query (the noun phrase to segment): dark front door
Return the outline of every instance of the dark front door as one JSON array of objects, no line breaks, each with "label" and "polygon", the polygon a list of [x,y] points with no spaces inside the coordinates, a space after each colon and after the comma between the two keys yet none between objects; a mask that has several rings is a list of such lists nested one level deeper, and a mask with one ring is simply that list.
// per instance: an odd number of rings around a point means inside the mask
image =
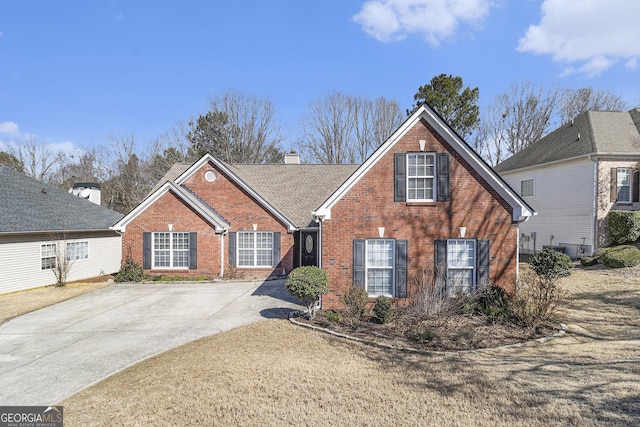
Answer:
[{"label": "dark front door", "polygon": [[318,266],[318,231],[301,231],[300,247],[301,253],[301,266]]}]

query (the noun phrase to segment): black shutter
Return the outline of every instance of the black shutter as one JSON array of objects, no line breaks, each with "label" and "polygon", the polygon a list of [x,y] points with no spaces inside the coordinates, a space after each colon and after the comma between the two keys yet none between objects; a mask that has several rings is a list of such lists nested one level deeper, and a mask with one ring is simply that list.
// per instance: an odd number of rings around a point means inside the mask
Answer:
[{"label": "black shutter", "polygon": [[633,173],[632,200],[634,202],[639,202],[640,200],[640,172],[638,171],[634,171]]},{"label": "black shutter", "polygon": [[406,201],[406,153],[394,153],[394,202],[401,202]]},{"label": "black shutter", "polygon": [[436,161],[437,175],[437,201],[449,201],[450,197],[449,172],[449,153],[438,153]]},{"label": "black shutter", "polygon": [[197,233],[191,232],[189,235],[189,269],[197,269]]},{"label": "black shutter", "polygon": [[143,232],[143,269],[151,269],[151,255],[152,257],[151,250],[151,232]]},{"label": "black shutter", "polygon": [[361,288],[365,288],[365,248],[366,240],[353,240],[353,286]]},{"label": "black shutter", "polygon": [[272,267],[281,267],[281,262],[280,258],[281,254],[281,232],[275,232],[273,233],[272,256]]},{"label": "black shutter", "polygon": [[435,267],[435,285],[439,291],[446,291],[447,261],[447,240],[435,240],[435,257],[434,261]]},{"label": "black shutter", "polygon": [[229,232],[228,235],[228,265],[231,267],[236,267],[236,232]]},{"label": "black shutter", "polygon": [[396,240],[396,257],[395,261],[396,291],[396,297],[401,298],[407,298],[408,294],[407,286],[408,266],[408,240]]},{"label": "black shutter", "polygon": [[615,168],[611,168],[610,185],[610,201],[612,202],[616,202],[617,200],[617,169]]},{"label": "black shutter", "polygon": [[490,272],[490,240],[477,240],[477,263],[476,288],[489,284],[490,278],[489,274]]}]

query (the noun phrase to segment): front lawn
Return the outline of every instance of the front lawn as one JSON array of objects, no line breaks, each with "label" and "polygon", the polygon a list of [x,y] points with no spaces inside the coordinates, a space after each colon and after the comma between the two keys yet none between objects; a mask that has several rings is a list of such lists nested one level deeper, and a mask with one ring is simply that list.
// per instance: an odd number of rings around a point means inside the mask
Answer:
[{"label": "front lawn", "polygon": [[514,348],[486,350],[477,353],[426,355],[378,348],[343,340],[295,326],[284,320],[271,320],[204,338],[144,361],[93,386],[64,401],[65,425],[328,425],[539,426],[623,426],[636,424],[640,416],[640,282],[637,274],[626,276],[603,274],[599,271],[576,270],[570,277],[562,279],[562,286],[570,292],[571,302],[566,315],[569,333],[550,341]]}]

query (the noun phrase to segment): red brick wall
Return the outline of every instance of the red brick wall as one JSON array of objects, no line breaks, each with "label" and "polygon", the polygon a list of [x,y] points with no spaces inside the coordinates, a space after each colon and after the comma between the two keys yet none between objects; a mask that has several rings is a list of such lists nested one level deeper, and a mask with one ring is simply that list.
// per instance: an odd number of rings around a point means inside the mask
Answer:
[{"label": "red brick wall", "polygon": [[[293,268],[293,249],[294,241],[293,234],[287,233],[287,228],[269,212],[258,204],[212,164],[208,163],[190,177],[184,184],[210,206],[231,225],[231,231],[253,231],[253,224],[257,225],[257,231],[281,232],[281,249],[282,267],[289,271]],[[220,235],[214,235],[214,228],[172,194],[165,194],[149,208],[127,225],[123,238],[123,257],[127,256],[130,247],[135,260],[142,265],[142,231],[166,231],[168,222],[174,224],[174,231],[198,232],[198,270],[170,270],[169,274],[210,275],[220,275]],[[238,268],[238,270],[251,277],[265,277],[271,274],[280,274],[282,268]],[[209,170],[214,170],[218,176],[214,182],[209,182],[204,179],[204,173]],[[225,235],[225,269],[228,262],[228,239]],[[157,270],[147,271],[152,274],[165,274]]]},{"label": "red brick wall", "polygon": [[[409,239],[409,297],[413,293],[411,277],[420,266],[434,269],[434,239],[460,238],[459,227],[467,227],[465,238],[490,239],[490,281],[510,292],[515,291],[517,237],[518,227],[512,223],[512,212],[510,207],[426,122],[422,121],[417,124],[382,158],[370,170],[332,209],[331,218],[322,223],[322,267],[328,271],[330,279],[330,293],[323,297],[323,308],[341,308],[340,296],[352,284],[352,243],[354,239],[378,238],[378,227],[385,227],[385,238]],[[426,205],[412,206],[404,202],[394,202],[394,152],[419,152],[418,140],[426,140],[425,152],[450,152],[450,201]]]}]

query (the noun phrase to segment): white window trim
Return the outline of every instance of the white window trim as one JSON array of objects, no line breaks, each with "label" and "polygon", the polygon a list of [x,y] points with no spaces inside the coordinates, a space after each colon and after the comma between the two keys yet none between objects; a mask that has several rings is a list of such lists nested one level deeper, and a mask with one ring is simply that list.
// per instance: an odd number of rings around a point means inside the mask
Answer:
[{"label": "white window trim", "polygon": [[[406,187],[405,191],[406,197],[406,202],[436,202],[437,187],[436,189],[437,181],[437,172],[436,157],[436,153],[430,152],[410,152],[406,154],[406,181],[405,183]],[[422,155],[429,156],[433,158],[433,176],[424,175],[426,176],[409,176],[409,156],[414,155]],[[421,178],[432,179],[433,185],[433,197],[430,199],[414,199],[410,198],[409,185],[409,180],[412,178]]]},{"label": "white window trim", "polygon": [[[90,245],[88,240],[81,240],[79,241],[70,241],[66,242],[65,253],[66,258],[67,256],[67,260],[72,262],[77,261],[87,260],[90,259]],[[70,259],[68,258],[69,254],[69,245],[79,244],[83,244],[81,243],[86,243],[87,249],[87,256],[82,258]]]},{"label": "white window trim", "polygon": [[[447,288],[447,294],[449,291],[449,270],[471,270],[472,272],[471,279],[472,277],[471,292],[475,292],[477,286],[476,281],[477,271],[476,273],[477,265],[477,239],[466,239],[460,238],[458,239],[447,239],[447,280],[446,284]],[[464,267],[450,267],[451,262],[449,259],[449,246],[453,241],[473,242],[473,262],[471,267],[468,266]]]},{"label": "white window trim", "polygon": [[[395,274],[396,258],[396,247],[395,240],[393,239],[378,238],[378,239],[373,238],[371,239],[365,239],[365,251],[364,255],[365,267],[364,275],[365,281],[365,289],[370,297],[385,296],[392,298],[395,296],[396,292]],[[373,241],[388,241],[392,242],[391,246],[392,250],[392,263],[391,267],[381,267],[375,266],[369,267],[368,262],[368,258],[369,247],[368,243]],[[368,281],[368,272],[370,268],[373,269],[391,269],[391,293],[384,293],[380,294],[376,293],[370,293],[368,290],[369,286]]]},{"label": "white window trim", "polygon": [[[520,193],[521,197],[534,197],[535,195],[535,180],[536,179],[533,178],[529,179],[525,179],[520,181]],[[523,191],[523,183],[525,182],[529,182],[529,180],[532,184],[531,189],[531,194],[527,194],[525,195]]]},{"label": "white window trim", "polygon": [[[236,264],[238,268],[259,269],[272,268],[273,262],[273,237],[274,233],[270,231],[238,231],[236,235]],[[271,252],[271,262],[267,265],[257,265],[258,257],[257,239],[256,237],[258,233],[266,233],[270,235],[271,246],[269,249]],[[253,265],[241,265],[240,262],[241,258],[240,257],[240,239],[241,241],[240,234],[253,234]],[[249,250],[247,249],[241,249],[244,250]],[[267,250],[263,248],[262,250]]]},{"label": "white window trim", "polygon": [[[173,266],[174,262],[174,234],[187,234],[188,237],[190,232],[161,231],[163,232],[152,232],[151,235],[152,239],[151,242],[151,264],[152,270],[188,270],[190,261],[189,257],[190,247],[186,250],[187,254],[187,266]],[[155,266],[156,259],[155,254],[156,253],[155,244],[156,234],[163,234],[167,233],[170,235],[169,254],[169,266]],[[189,244],[191,243],[189,240]]]},{"label": "white window trim", "polygon": [[[57,252],[58,248],[57,243],[54,242],[50,243],[41,243],[40,246],[40,270],[42,271],[55,269],[57,265]],[[47,268],[43,268],[42,266],[42,262],[45,257],[43,257],[43,248],[46,246],[53,246],[54,248],[54,255],[52,256],[47,256],[46,259],[53,258],[54,261],[53,266]]]},{"label": "white window trim", "polygon": [[[619,203],[628,204],[632,203],[632,194],[633,176],[633,172],[631,168],[616,168],[616,181],[617,185],[616,190],[616,202]],[[618,197],[620,191],[618,190],[622,187],[629,187],[628,196],[629,196],[628,200],[620,200]],[[628,185],[620,185],[620,179],[619,175],[620,171],[627,171],[628,175]]]}]

